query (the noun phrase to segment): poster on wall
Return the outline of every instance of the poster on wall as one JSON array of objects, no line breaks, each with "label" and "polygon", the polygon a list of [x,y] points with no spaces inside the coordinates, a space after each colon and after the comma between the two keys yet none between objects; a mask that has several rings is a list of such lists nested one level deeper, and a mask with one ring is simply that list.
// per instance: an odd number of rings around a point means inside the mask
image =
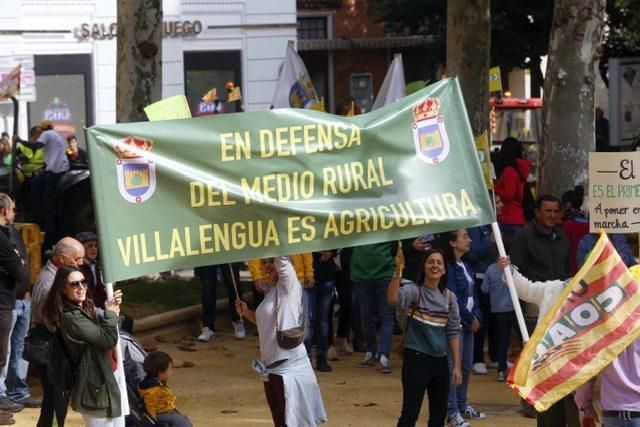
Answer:
[{"label": "poster on wall", "polygon": [[624,146],[632,144],[640,139],[640,58],[609,58],[610,105],[610,146]]}]

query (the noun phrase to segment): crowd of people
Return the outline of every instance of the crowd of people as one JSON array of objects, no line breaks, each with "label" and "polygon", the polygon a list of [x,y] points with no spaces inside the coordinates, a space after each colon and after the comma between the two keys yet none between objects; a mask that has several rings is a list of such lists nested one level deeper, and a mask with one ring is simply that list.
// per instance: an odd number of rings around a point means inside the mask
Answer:
[{"label": "crowd of people", "polygon": [[[518,141],[510,137],[502,143],[493,197],[498,219],[510,258],[498,259],[494,235],[490,226],[459,229],[437,235],[423,234],[414,238],[290,256],[247,261],[254,285],[252,306],[243,301],[239,280],[241,264],[199,266],[194,270],[202,285],[202,328],[198,341],[215,340],[216,292],[219,275],[226,285],[235,338],[246,339],[244,319],[256,324],[261,356],[252,366],[263,380],[266,399],[275,425],[315,425],[328,420],[315,372],[330,372],[338,350],[346,353],[363,352],[358,368],[376,368],[381,375],[392,372],[391,358],[402,358],[402,404],[398,426],[412,426],[417,422],[426,390],[429,406],[429,426],[469,427],[471,422],[488,417],[469,402],[468,391],[474,375],[485,375],[495,367],[497,382],[504,382],[512,365],[508,359],[520,348],[514,308],[502,271],[514,265],[515,284],[531,331],[552,305],[567,279],[576,274],[598,238],[589,232],[587,215],[582,210],[584,190],[579,186],[559,196],[544,194],[534,200],[528,178],[531,166]],[[0,425],[14,424],[12,413],[27,407],[41,407],[38,426],[64,425],[68,407],[80,412],[87,426],[126,425],[122,412],[122,377],[115,353],[119,329],[131,331],[133,320],[119,311],[123,296],[119,291],[109,297],[101,277],[98,237],[90,231],[59,239],[32,287],[29,278],[29,258],[20,234],[14,227],[16,204],[7,194],[0,195]],[[26,380],[28,364],[22,357],[25,339],[31,333],[52,338],[58,332],[76,369],[74,388],[62,391],[53,380],[47,364],[36,366],[43,393],[41,402],[30,395]],[[167,384],[173,365],[170,355],[151,351],[143,365],[146,376],[136,387],[149,415],[156,421],[176,426],[190,426],[192,422],[175,408],[176,397]],[[21,153],[31,150],[29,165],[40,159],[47,165],[41,175],[32,168],[32,185],[52,185],[71,162],[86,162],[86,155],[77,148],[76,138],[70,138],[66,149],[61,137],[45,124],[32,129],[32,143],[20,142]],[[541,414],[522,401],[522,413],[538,419],[538,426],[577,426],[594,421],[590,384],[575,396],[569,395]],[[612,409],[605,415],[615,418],[618,410],[640,415],[640,380],[624,377],[627,393],[635,394],[628,405]],[[628,267],[637,262],[623,235],[609,236]],[[394,333],[404,334],[401,347],[395,353],[391,344]],[[623,374],[615,370],[606,375],[613,389]],[[634,354],[622,356],[631,365]],[[334,322],[336,302],[338,307],[335,335]],[[44,157],[35,154],[44,147]]]}]

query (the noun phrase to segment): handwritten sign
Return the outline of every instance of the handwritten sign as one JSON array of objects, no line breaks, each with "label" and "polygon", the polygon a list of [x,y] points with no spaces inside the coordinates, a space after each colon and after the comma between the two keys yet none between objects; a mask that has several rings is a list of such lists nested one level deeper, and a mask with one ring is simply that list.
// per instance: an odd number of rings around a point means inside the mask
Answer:
[{"label": "handwritten sign", "polygon": [[176,95],[162,100],[145,107],[144,110],[150,121],[169,120],[191,118],[191,115],[185,95]]},{"label": "handwritten sign", "polygon": [[623,233],[640,232],[640,152],[623,152],[619,153],[589,153],[590,232],[594,232],[600,229],[610,232]]}]

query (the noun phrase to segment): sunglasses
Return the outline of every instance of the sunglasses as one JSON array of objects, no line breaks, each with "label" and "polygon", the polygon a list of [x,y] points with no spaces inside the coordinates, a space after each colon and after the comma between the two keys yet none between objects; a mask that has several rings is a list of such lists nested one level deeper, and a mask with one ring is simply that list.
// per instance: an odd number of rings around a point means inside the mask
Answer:
[{"label": "sunglasses", "polygon": [[77,280],[69,282],[67,282],[65,283],[71,286],[71,287],[75,289],[79,287],[81,285],[85,287],[87,287],[87,283],[88,285],[87,279],[83,279],[81,280]]}]

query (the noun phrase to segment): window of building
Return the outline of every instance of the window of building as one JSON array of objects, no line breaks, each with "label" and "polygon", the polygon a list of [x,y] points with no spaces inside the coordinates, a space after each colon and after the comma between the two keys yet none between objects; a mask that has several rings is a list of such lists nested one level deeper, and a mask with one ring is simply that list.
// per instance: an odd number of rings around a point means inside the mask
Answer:
[{"label": "window of building", "polygon": [[299,40],[304,39],[325,39],[328,37],[327,30],[327,21],[326,17],[299,17],[297,20],[297,36]]},{"label": "window of building", "polygon": [[362,114],[370,111],[374,101],[372,83],[372,77],[371,73],[352,73],[350,76],[349,83],[350,95],[354,100],[354,102],[361,108]]},{"label": "window of building", "polygon": [[[204,52],[184,52],[185,92],[193,117],[213,114],[237,112],[241,110],[241,102],[226,103],[228,97],[227,82],[232,82],[236,86],[241,86],[241,51],[208,51]],[[217,100],[211,99],[203,100],[202,98],[213,89],[217,91]]]}]

